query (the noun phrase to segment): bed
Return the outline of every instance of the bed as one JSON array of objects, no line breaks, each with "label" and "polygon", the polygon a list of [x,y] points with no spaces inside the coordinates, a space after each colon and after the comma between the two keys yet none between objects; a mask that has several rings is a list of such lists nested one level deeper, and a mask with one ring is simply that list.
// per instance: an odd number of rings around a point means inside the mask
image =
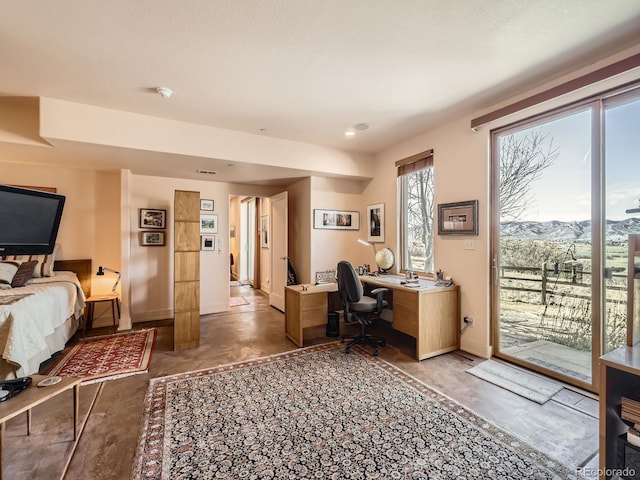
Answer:
[{"label": "bed", "polygon": [[91,260],[64,260],[55,262],[53,268],[56,275],[30,279],[25,286],[0,290],[0,379],[19,377],[37,373],[42,362],[49,359],[53,354],[64,349],[67,342],[76,332],[84,311],[85,299],[90,296],[91,271]]}]

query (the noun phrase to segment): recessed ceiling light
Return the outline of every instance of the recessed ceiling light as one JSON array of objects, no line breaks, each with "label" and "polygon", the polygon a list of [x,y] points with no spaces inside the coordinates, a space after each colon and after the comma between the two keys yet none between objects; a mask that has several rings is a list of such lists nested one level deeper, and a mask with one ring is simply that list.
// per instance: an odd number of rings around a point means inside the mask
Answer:
[{"label": "recessed ceiling light", "polygon": [[358,124],[354,124],[353,127],[355,130],[362,131],[366,130],[369,128],[369,124],[367,123],[356,123]]},{"label": "recessed ceiling light", "polygon": [[162,97],[167,99],[171,97],[173,93],[172,90],[166,87],[158,87],[156,90],[158,94]]},{"label": "recessed ceiling light", "polygon": [[354,136],[356,132],[352,131],[346,131],[345,134],[345,136],[350,137]]}]

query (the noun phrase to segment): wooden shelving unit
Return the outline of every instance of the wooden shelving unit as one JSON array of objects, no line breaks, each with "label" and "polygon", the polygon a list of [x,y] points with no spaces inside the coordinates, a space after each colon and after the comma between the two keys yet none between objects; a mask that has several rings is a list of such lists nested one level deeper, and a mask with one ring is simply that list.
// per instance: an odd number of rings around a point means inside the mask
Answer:
[{"label": "wooden shelving unit", "polygon": [[200,269],[200,216],[200,193],[198,192],[176,190],[174,197],[174,351],[199,347],[200,321]]},{"label": "wooden shelving unit", "polygon": [[[625,433],[628,428],[619,415],[623,396],[640,401],[640,235],[629,235],[627,301],[627,345],[622,346],[600,357],[599,420],[599,455],[600,479],[621,478],[615,474],[624,468]],[[640,464],[635,469],[640,472]]]}]

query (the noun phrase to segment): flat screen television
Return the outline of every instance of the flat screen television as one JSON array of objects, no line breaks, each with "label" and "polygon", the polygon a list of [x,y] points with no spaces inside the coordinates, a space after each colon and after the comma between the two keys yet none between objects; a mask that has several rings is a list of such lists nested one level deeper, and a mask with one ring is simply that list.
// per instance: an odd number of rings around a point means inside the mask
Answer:
[{"label": "flat screen television", "polygon": [[63,211],[65,200],[64,196],[56,194],[4,185],[0,185],[0,256],[13,255],[34,255],[49,254],[53,252]]}]

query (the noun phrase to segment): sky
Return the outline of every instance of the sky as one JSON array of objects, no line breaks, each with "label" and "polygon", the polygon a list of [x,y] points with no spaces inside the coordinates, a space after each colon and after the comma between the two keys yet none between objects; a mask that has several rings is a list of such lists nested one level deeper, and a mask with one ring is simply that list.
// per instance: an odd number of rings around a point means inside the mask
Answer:
[{"label": "sky", "polygon": [[[552,165],[546,168],[539,179],[531,183],[530,198],[526,210],[519,220],[547,221],[551,220],[570,221],[588,220],[591,215],[591,110],[584,110],[523,131],[538,130],[559,149],[559,155]],[[640,217],[640,213],[628,214],[624,210],[638,207],[640,198],[640,97],[636,96],[634,101],[628,101],[623,104],[608,104],[605,110],[605,158],[606,218],[612,220],[622,220],[633,217]]]}]

